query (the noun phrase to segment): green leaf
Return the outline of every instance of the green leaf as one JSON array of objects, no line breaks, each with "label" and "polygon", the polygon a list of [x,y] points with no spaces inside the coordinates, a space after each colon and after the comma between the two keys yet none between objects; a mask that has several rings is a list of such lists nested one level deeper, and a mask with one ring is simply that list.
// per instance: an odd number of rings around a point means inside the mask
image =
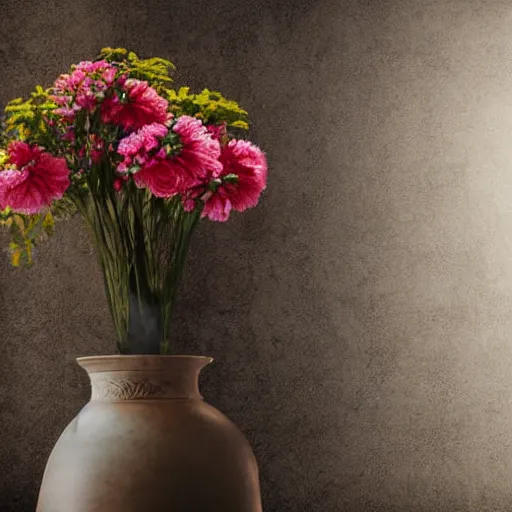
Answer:
[{"label": "green leaf", "polygon": [[99,55],[97,56],[96,60],[106,60],[109,62],[122,62],[126,58],[127,50],[124,48],[114,48],[106,47],[101,50]]},{"label": "green leaf", "polygon": [[9,157],[6,151],[0,149],[0,166],[4,165],[7,161],[9,158]]},{"label": "green leaf", "polygon": [[25,224],[23,219],[19,214],[15,214],[13,217],[13,219],[16,225],[21,233],[24,233],[25,228]]},{"label": "green leaf", "polygon": [[54,218],[51,212],[48,212],[45,216],[42,223],[42,227],[44,232],[48,235],[53,235],[55,225]]},{"label": "green leaf", "polygon": [[25,238],[28,240],[35,240],[40,235],[42,228],[42,222],[41,215],[34,215],[30,220],[25,232]]},{"label": "green leaf", "polygon": [[249,124],[247,122],[240,120],[238,120],[231,123],[230,122],[230,126],[232,126],[236,128],[240,128],[246,130],[250,129],[249,128]]},{"label": "green leaf", "polygon": [[34,245],[31,240],[26,240],[25,243],[25,249],[24,254],[26,258],[27,264],[31,265],[33,263],[32,254],[32,250],[34,247]]},{"label": "green leaf", "polygon": [[22,254],[22,249],[17,246],[17,244],[10,244],[15,246],[11,248],[11,262],[12,266],[17,267],[19,267]]}]

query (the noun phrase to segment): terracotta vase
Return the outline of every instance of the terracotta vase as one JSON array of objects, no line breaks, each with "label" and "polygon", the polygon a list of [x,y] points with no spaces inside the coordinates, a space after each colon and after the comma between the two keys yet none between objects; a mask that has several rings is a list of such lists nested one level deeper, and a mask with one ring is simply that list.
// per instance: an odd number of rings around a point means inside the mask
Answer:
[{"label": "terracotta vase", "polygon": [[89,373],[92,389],[91,399],[64,431],[52,451],[45,470],[36,512],[262,512],[257,465],[249,444],[239,429],[218,410],[204,402],[198,388],[198,375],[202,368],[211,362],[212,358],[191,356],[103,356],[79,358],[78,363]]}]

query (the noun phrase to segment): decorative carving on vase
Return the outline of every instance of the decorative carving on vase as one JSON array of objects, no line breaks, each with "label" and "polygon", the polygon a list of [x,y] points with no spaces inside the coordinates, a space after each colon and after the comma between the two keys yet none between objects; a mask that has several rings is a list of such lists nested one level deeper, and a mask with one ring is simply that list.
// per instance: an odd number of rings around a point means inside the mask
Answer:
[{"label": "decorative carving on vase", "polygon": [[115,401],[147,399],[160,396],[164,393],[162,387],[147,380],[135,380],[124,378],[125,379],[109,380],[105,379],[99,380],[94,383],[92,400],[98,400]]}]

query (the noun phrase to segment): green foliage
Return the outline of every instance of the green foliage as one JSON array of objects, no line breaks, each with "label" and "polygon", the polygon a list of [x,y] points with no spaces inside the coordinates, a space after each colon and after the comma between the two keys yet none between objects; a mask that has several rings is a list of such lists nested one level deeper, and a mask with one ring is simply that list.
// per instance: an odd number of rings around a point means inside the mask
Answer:
[{"label": "green foliage", "polygon": [[202,119],[205,123],[212,124],[219,124],[226,121],[227,126],[244,130],[249,129],[248,113],[244,110],[234,101],[226,99],[221,93],[205,89],[199,94],[189,94],[189,87],[182,87],[177,91],[170,89],[165,89],[165,95],[170,103],[170,110],[177,116],[186,114],[192,116]]},{"label": "green foliage", "polygon": [[32,252],[35,247],[49,236],[54,235],[54,227],[56,221],[68,219],[72,216],[77,213],[77,208],[72,200],[67,197],[65,197],[60,200],[55,201],[49,208],[37,214],[23,214],[14,212],[9,208],[0,211],[0,225],[9,229],[11,240],[9,246],[11,258],[11,262],[13,266],[29,266],[33,264]]},{"label": "green foliage", "polygon": [[51,147],[54,142],[54,138],[51,133],[47,124],[52,112],[58,106],[49,99],[50,89],[44,90],[39,84],[35,90],[31,93],[29,99],[25,100],[18,98],[10,101],[5,108],[5,128],[3,131],[7,140],[29,140],[30,142],[42,145],[46,147]]},{"label": "green foliage", "polygon": [[120,69],[124,69],[129,77],[147,81],[159,92],[164,88],[166,84],[172,83],[173,81],[169,74],[171,70],[176,70],[175,66],[171,61],[157,57],[146,59],[140,59],[134,52],[121,48],[111,48],[107,47],[102,49],[96,60],[105,60],[109,62],[114,62]]},{"label": "green foliage", "polygon": [[[10,101],[5,108],[1,134],[1,144],[4,148],[10,140],[23,140],[43,146],[55,153],[57,149],[55,138],[49,127],[48,122],[52,117],[52,111],[58,106],[49,99],[50,89],[45,90],[38,84],[27,100],[16,98]],[[33,262],[33,250],[37,245],[54,232],[54,221],[65,218],[77,211],[70,198],[66,197],[55,202],[43,212],[36,214],[23,214],[13,212],[8,208],[0,212],[0,225],[8,228],[11,238],[9,246],[12,266],[30,266]],[[0,149],[0,167],[8,163],[8,156],[6,150]]]},{"label": "green foliage", "polygon": [[109,62],[121,62],[126,59],[127,53],[128,55],[128,50],[123,48],[116,48],[106,47],[101,49],[100,53],[95,60],[101,60],[103,59]]},{"label": "green foliage", "polygon": [[0,212],[0,226],[5,226],[10,230],[11,240],[9,247],[12,265],[16,267],[23,265],[30,266],[33,262],[32,253],[37,244],[46,237],[53,234],[54,226],[54,216],[50,210],[45,211],[37,214],[30,215],[15,213],[8,208]]},{"label": "green foliage", "polygon": [[56,221],[67,220],[79,212],[76,205],[72,198],[65,196],[61,199],[53,202],[50,209],[53,217]]}]

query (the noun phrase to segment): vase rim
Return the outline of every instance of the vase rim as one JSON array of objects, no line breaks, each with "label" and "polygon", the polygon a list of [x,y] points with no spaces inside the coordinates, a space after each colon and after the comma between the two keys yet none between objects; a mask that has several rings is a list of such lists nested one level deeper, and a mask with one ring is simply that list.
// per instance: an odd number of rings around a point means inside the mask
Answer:
[{"label": "vase rim", "polygon": [[119,371],[162,371],[166,372],[173,368],[173,371],[198,372],[203,368],[215,360],[210,356],[184,355],[130,354],[128,355],[100,355],[80,357],[76,359],[77,363],[89,373]]},{"label": "vase rim", "polygon": [[175,358],[198,359],[203,360],[207,359],[209,362],[213,362],[215,358],[208,356],[195,355],[179,354],[169,354],[171,355],[163,354],[110,354],[108,355],[101,355],[83,356],[76,358],[76,362],[85,361],[89,361],[111,359],[130,359],[153,358],[157,358],[168,359]]}]

